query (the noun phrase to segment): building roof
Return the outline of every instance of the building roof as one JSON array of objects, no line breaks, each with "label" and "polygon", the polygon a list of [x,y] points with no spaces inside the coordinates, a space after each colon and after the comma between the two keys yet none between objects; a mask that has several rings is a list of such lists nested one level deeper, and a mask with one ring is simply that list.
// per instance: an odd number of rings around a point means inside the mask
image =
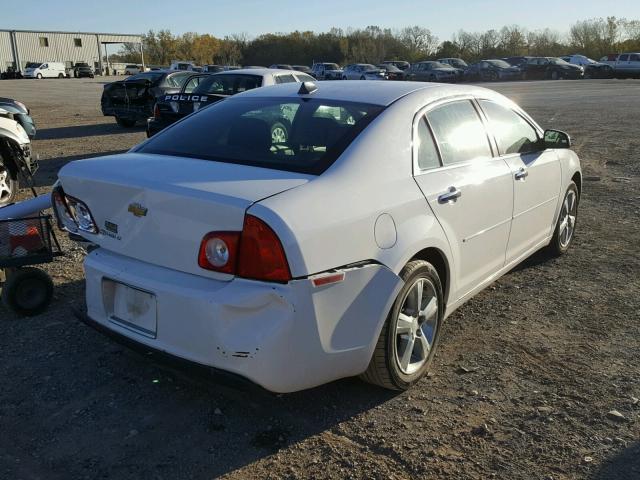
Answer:
[{"label": "building roof", "polygon": [[3,29],[0,29],[0,32],[19,33],[37,33],[46,34],[89,35],[96,35],[100,37],[110,37],[115,41],[102,41],[102,43],[123,43],[122,40],[116,41],[121,38],[127,38],[132,43],[141,43],[141,35],[136,33],[135,34],[119,33],[92,32],[70,31],[40,30]]}]

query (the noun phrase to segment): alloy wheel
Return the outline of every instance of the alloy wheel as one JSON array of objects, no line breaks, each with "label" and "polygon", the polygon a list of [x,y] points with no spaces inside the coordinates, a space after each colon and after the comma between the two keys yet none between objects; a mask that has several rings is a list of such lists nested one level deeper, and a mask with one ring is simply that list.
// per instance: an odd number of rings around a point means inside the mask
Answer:
[{"label": "alloy wheel", "polygon": [[0,164],[0,204],[4,203],[10,199],[12,195],[12,190],[10,182],[9,172],[4,165]]},{"label": "alloy wheel", "polygon": [[278,125],[274,127],[271,133],[272,139],[272,144],[281,144],[286,143],[287,139],[287,133],[284,127]]},{"label": "alloy wheel", "polygon": [[569,190],[566,195],[563,204],[560,216],[559,237],[559,241],[562,248],[566,248],[571,241],[575,228],[577,212],[577,197],[575,191]]},{"label": "alloy wheel", "polygon": [[428,359],[435,340],[435,336],[438,326],[438,300],[435,288],[429,279],[419,277],[407,291],[396,323],[395,339],[396,343],[396,362],[403,373],[409,375],[415,373],[425,364]]}]

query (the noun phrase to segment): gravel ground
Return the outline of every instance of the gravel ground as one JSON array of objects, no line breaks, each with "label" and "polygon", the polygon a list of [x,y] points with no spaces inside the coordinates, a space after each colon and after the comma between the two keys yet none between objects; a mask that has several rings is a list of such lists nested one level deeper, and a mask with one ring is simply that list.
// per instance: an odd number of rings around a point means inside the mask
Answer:
[{"label": "gravel ground", "polygon": [[[65,240],[67,256],[46,269],[55,277],[56,297],[48,313],[22,320],[0,306],[0,479],[148,478],[153,479],[207,478],[252,479],[274,478],[461,479],[640,479],[640,301],[639,260],[640,80],[526,82],[487,85],[516,100],[544,126],[568,130],[583,161],[585,179],[576,239],[569,254],[552,261],[537,254],[469,302],[447,321],[431,374],[410,391],[401,394],[380,390],[350,378],[305,392],[278,396],[229,387],[183,370],[167,369],[114,343],[76,321],[70,309],[83,303],[81,252]],[[58,169],[71,160],[126,150],[145,137],[142,127],[126,131],[99,113],[99,99],[104,79],[0,82],[0,95],[17,98],[29,106],[40,129],[34,147],[43,161],[37,180],[40,190],[48,191]]]}]

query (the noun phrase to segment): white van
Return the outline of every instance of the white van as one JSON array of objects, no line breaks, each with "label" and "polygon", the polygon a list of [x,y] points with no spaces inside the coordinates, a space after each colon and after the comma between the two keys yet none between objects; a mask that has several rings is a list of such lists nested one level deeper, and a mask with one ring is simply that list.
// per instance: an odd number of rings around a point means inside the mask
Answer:
[{"label": "white van", "polygon": [[23,75],[26,78],[35,78],[39,79],[46,78],[62,78],[66,77],[66,68],[64,62],[46,62],[42,63],[38,62],[28,62]]}]

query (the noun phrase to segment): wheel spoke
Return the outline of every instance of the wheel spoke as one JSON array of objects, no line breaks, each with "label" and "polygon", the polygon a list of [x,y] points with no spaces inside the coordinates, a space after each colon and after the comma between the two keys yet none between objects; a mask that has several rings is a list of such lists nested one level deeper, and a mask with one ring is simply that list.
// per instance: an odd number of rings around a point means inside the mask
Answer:
[{"label": "wheel spoke", "polygon": [[421,309],[423,294],[423,282],[421,279],[416,285],[416,313],[418,313]]},{"label": "wheel spoke", "polygon": [[400,365],[403,370],[406,371],[409,365],[412,355],[415,343],[415,337],[410,336],[407,340],[404,351],[400,360]]},{"label": "wheel spoke", "polygon": [[569,205],[569,197],[568,195],[565,199],[564,204],[564,211],[568,214],[570,210]]},{"label": "wheel spoke", "polygon": [[438,311],[437,298],[433,297],[428,303],[425,307],[420,313],[420,315],[424,317],[426,321],[427,320],[431,319],[434,315],[436,315]]},{"label": "wheel spoke", "polygon": [[431,345],[430,345],[429,341],[424,334],[423,332],[418,338],[423,355],[422,359],[426,359],[428,356],[431,349]]},{"label": "wheel spoke", "polygon": [[396,329],[396,333],[399,335],[411,333],[414,326],[415,318],[400,312],[398,319]]}]

